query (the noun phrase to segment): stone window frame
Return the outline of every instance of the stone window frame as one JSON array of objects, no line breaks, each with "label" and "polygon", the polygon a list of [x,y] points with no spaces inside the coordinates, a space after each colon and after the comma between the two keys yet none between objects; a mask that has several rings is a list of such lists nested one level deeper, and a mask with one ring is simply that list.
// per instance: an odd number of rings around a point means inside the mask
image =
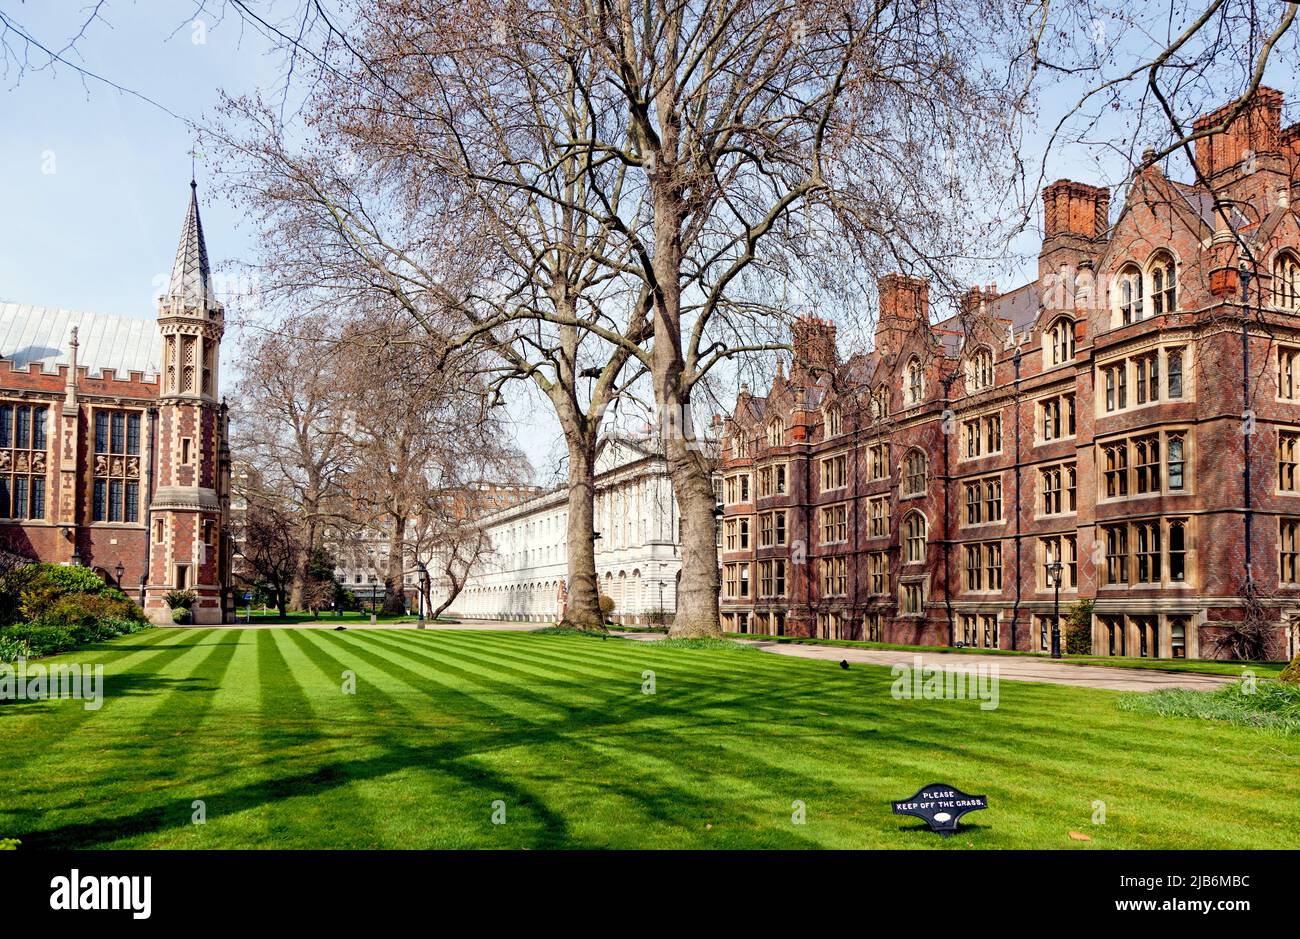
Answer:
[{"label": "stone window frame", "polygon": [[[1127,591],[1135,589],[1184,590],[1198,587],[1198,515],[1193,512],[1171,512],[1135,518],[1097,520],[1098,539],[1102,546],[1103,560],[1098,569],[1098,591]],[[1158,555],[1159,579],[1144,581],[1138,580],[1141,539],[1139,528],[1155,523],[1159,537]],[[1183,579],[1176,580],[1172,578],[1173,532],[1176,527],[1182,532],[1182,545],[1177,554],[1181,555]],[[1111,562],[1112,557],[1123,557],[1125,580],[1112,579]],[[1124,551],[1122,555],[1112,553],[1111,531],[1123,532]]]},{"label": "stone window frame", "polygon": [[1075,362],[1076,352],[1074,333],[1075,320],[1067,314],[1059,314],[1051,322],[1043,333],[1042,345],[1043,369],[1045,371]]},{"label": "stone window frame", "polygon": [[[826,455],[820,457],[818,463],[818,479],[821,492],[831,492],[846,488],[848,484],[849,474],[848,470],[849,458],[848,450]],[[834,485],[827,485],[828,477],[828,468],[834,465],[836,460],[843,460],[842,479]]]},{"label": "stone window frame", "polygon": [[[1037,488],[1035,496],[1035,518],[1056,518],[1078,514],[1078,481],[1077,460],[1073,459],[1045,465],[1038,467]],[[1060,511],[1049,511],[1045,510],[1047,496],[1049,491],[1059,493],[1059,501],[1062,507]],[[1058,473],[1060,484],[1059,489],[1049,490],[1045,484],[1049,473]],[[1070,508],[1066,507],[1068,502],[1074,503]],[[1066,484],[1072,478],[1072,483]]]},{"label": "stone window frame", "polygon": [[[1196,483],[1194,470],[1196,454],[1196,444],[1192,424],[1176,423],[1143,430],[1136,430],[1094,439],[1094,464],[1097,468],[1096,476],[1095,505],[1114,504],[1137,499],[1194,495]],[[1157,465],[1160,476],[1159,489],[1137,492],[1138,470],[1136,443],[1151,437],[1157,437],[1160,455]],[[1107,460],[1111,448],[1124,453],[1125,465],[1114,472],[1123,472],[1123,487],[1117,484],[1115,496],[1106,494],[1110,473]],[[1179,438],[1182,444],[1180,465],[1183,488],[1170,488],[1170,438]]]},{"label": "stone window frame", "polygon": [[1001,594],[1004,577],[1004,558],[1001,539],[985,541],[970,542],[964,543],[962,555],[963,563],[961,582],[963,593],[986,594]]},{"label": "stone window frame", "polygon": [[[51,495],[57,490],[50,485],[51,450],[57,432],[52,432],[51,419],[54,409],[50,402],[36,399],[14,398],[0,401],[0,408],[9,414],[5,422],[9,443],[0,450],[0,474],[5,486],[3,515],[0,522],[14,524],[49,521]],[[23,482],[25,511],[20,515],[14,514],[12,506],[19,481]],[[19,414],[26,410],[25,433],[20,433]],[[40,513],[35,512],[34,506],[39,499]],[[38,419],[37,411],[44,416]]]},{"label": "stone window frame", "polygon": [[[958,462],[970,462],[1003,454],[1004,439],[1001,406],[981,412],[967,415],[961,418],[961,433],[958,448]],[[997,449],[989,449],[987,445],[990,435],[990,427],[997,425]],[[971,439],[977,443],[972,453]]]},{"label": "stone window frame", "polygon": [[1275,308],[1292,311],[1300,311],[1300,255],[1293,248],[1285,247],[1275,252],[1270,264],[1270,293],[1271,305]]},{"label": "stone window frame", "polygon": [[[1002,471],[961,480],[960,522],[958,528],[981,527],[991,525],[1006,525],[1007,519]],[[996,518],[989,516],[989,506],[995,501],[989,497],[989,488],[990,484],[996,484],[998,514]],[[972,521],[970,509],[972,502],[970,496],[973,488],[978,496],[973,502],[980,516]]]},{"label": "stone window frame", "polygon": [[[904,455],[900,470],[900,482],[899,486],[901,498],[917,498],[926,496],[929,480],[928,471],[929,457],[922,448],[913,446],[909,448]],[[919,459],[919,470],[916,464]],[[919,488],[916,484],[919,479]]]},{"label": "stone window frame", "polygon": [[[1175,402],[1190,402],[1195,400],[1193,377],[1188,368],[1187,339],[1169,339],[1133,347],[1122,353],[1099,358],[1094,367],[1094,417],[1103,418]],[[1143,388],[1139,394],[1139,359],[1144,361],[1154,356],[1157,373],[1156,396],[1151,395],[1149,370],[1143,367]],[[1170,388],[1170,357],[1178,356],[1179,395],[1172,395]]]},{"label": "stone window frame", "polygon": [[[818,506],[818,526],[819,544],[823,545],[840,544],[845,544],[849,541],[848,502],[838,502]],[[839,537],[827,537],[828,532]]]},{"label": "stone window frame", "polygon": [[[147,494],[143,488],[149,444],[146,438],[145,408],[124,404],[111,406],[94,405],[90,408],[88,443],[90,463],[89,480],[85,493],[87,513],[92,527],[144,527],[148,513]],[[122,519],[113,519],[113,482],[121,482]],[[132,481],[135,485],[135,518],[128,518],[127,506]],[[104,483],[102,518],[95,518],[100,481]],[[104,450],[100,449],[100,415],[105,415],[107,436]],[[121,452],[113,449],[120,436],[125,438]],[[123,418],[120,430],[114,418],[119,415]],[[131,450],[132,437],[135,443],[135,451]],[[131,418],[136,418],[133,431]]]},{"label": "stone window frame", "polygon": [[[1079,559],[1077,530],[1039,535],[1036,550],[1036,567],[1035,588],[1037,592],[1054,593],[1055,589],[1048,566],[1054,560],[1060,559],[1062,566],[1062,574],[1060,592],[1064,594],[1077,594],[1079,587]],[[1066,544],[1073,544],[1073,551],[1066,551]],[[1055,542],[1055,551],[1051,544]]]}]

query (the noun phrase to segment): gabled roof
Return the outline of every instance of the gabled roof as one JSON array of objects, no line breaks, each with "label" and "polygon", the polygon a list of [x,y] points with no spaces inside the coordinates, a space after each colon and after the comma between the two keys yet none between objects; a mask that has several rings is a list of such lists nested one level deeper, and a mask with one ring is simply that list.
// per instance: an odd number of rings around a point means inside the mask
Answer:
[{"label": "gabled roof", "polygon": [[25,368],[32,363],[40,363],[42,372],[57,373],[58,366],[70,364],[70,334],[73,327],[78,329],[78,363],[92,377],[100,377],[104,369],[114,369],[116,377],[126,380],[129,371],[143,372],[149,381],[156,375],[161,357],[161,340],[155,320],[140,318],[81,312],[56,308],[5,303],[0,305],[0,357],[13,363],[16,368]]}]

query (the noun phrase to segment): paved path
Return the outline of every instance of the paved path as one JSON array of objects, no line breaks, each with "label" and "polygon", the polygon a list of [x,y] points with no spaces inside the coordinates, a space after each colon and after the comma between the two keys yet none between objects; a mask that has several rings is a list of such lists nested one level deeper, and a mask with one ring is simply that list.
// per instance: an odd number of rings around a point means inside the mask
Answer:
[{"label": "paved path", "polygon": [[[951,665],[967,667],[997,665],[1000,679],[1017,681],[1040,682],[1123,691],[1145,691],[1172,688],[1211,690],[1235,679],[1230,676],[1074,664],[1033,656],[1003,656],[954,652],[914,652],[798,644],[759,640],[735,640],[771,653],[802,658],[891,666],[895,664],[913,665],[919,655],[923,665],[942,667]],[[624,638],[642,641],[654,641],[663,637],[659,633],[616,633]]]}]

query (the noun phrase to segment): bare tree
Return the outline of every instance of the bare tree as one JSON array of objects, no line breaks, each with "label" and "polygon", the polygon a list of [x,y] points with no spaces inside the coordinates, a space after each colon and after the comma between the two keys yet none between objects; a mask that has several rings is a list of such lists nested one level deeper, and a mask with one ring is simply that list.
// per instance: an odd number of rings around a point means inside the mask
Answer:
[{"label": "bare tree", "polygon": [[[772,282],[799,279],[807,285],[852,280],[851,270],[882,257],[945,268],[972,227],[955,219],[953,182],[971,165],[995,166],[988,156],[1010,139],[1006,115],[1020,107],[1019,71],[981,68],[981,54],[1004,46],[988,38],[1017,33],[1006,3],[800,3],[793,0],[701,0],[679,4],[571,0],[521,6],[509,2],[397,0],[350,10],[348,31],[314,8],[312,126],[347,136],[373,177],[401,180],[402,200],[385,202],[322,171],[321,161],[287,154],[283,130],[248,102],[237,110],[253,132],[232,146],[274,182],[255,187],[262,206],[289,188],[297,201],[351,264],[365,260],[360,280],[388,291],[417,319],[435,302],[459,310],[471,325],[451,342],[476,338],[528,348],[534,357],[511,363],[515,371],[553,369],[552,399],[566,433],[586,445],[602,406],[630,387],[615,385],[624,358],[648,374],[683,520],[685,562],[674,631],[681,636],[719,632],[709,462],[692,422],[693,394],[715,365],[746,352],[785,347]],[[614,349],[598,370],[585,426],[566,408],[579,397],[574,347],[549,341],[569,329]],[[590,520],[575,501],[570,514],[570,560],[585,559]],[[388,238],[397,206],[425,238]],[[455,276],[427,260],[457,245]],[[298,53],[304,48],[300,33],[282,35]]]},{"label": "bare tree", "polygon": [[302,547],[297,537],[298,528],[292,515],[263,492],[247,494],[247,505],[234,533],[237,553],[243,564],[236,574],[250,586],[259,586],[272,595],[281,617],[287,616],[290,587],[300,568]]},{"label": "bare tree", "polygon": [[344,401],[331,363],[338,346],[329,342],[333,329],[323,314],[292,318],[273,329],[253,329],[245,339],[240,357],[241,379],[234,396],[232,425],[236,434],[235,448],[240,458],[255,467],[262,485],[272,487],[293,519],[302,548],[288,601],[291,608],[303,608],[308,566],[314,552],[322,546],[327,531],[341,520],[343,483],[351,453],[350,441],[342,431],[345,417]]},{"label": "bare tree", "polygon": [[343,395],[347,418],[345,430],[353,442],[346,483],[358,522],[382,533],[388,538],[384,610],[388,615],[405,612],[405,580],[410,570],[408,544],[412,527],[442,495],[460,491],[467,480],[505,473],[518,475],[519,456],[504,443],[488,386],[481,376],[476,354],[444,358],[441,368],[432,368],[425,338],[410,325],[386,314],[370,314],[350,322],[340,337],[340,366],[332,377]]}]

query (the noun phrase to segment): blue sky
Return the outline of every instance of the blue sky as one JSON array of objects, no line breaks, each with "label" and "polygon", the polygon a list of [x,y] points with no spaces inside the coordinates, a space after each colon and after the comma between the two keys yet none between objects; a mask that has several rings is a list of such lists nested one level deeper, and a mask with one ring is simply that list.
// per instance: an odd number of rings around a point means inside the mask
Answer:
[{"label": "blue sky", "polygon": [[[154,316],[154,298],[170,269],[187,200],[193,134],[185,119],[201,122],[212,117],[221,88],[234,95],[277,86],[279,61],[233,14],[219,22],[206,13],[195,19],[191,2],[113,0],[77,47],[80,65],[148,96],[176,115],[78,75],[66,67],[0,77],[0,300],[144,317]],[[200,158],[197,168],[205,231],[213,265],[253,259],[257,232],[204,182],[210,178]],[[6,12],[46,43],[60,48],[79,28],[90,0],[0,1]],[[1066,177],[1112,184],[1122,163],[1114,151],[1076,147],[1050,156],[1045,179]],[[513,405],[520,443],[543,472],[556,431],[543,402],[520,394]],[[1043,93],[1040,126],[1050,126],[1074,102],[1078,90],[1063,86]],[[1094,140],[1123,139],[1134,132],[1122,117],[1107,117],[1092,136]],[[1295,100],[1295,75],[1273,68],[1266,80]],[[1041,154],[1042,135],[1029,135],[1025,156],[1032,173]],[[1036,252],[1036,236],[1030,231],[1015,246],[1026,257]],[[987,272],[1005,288],[1024,281],[1005,270]],[[225,343],[226,375],[232,376],[232,344]],[[1175,159],[1169,171],[1181,178],[1187,175]]]},{"label": "blue sky", "polygon": [[[151,316],[159,279],[169,272],[189,195],[191,131],[184,122],[147,103],[58,67],[55,71],[29,72],[18,81],[12,69],[0,86],[0,172],[5,220],[0,226],[0,299],[122,315]],[[111,26],[96,22],[79,46],[82,66],[146,94],[182,118],[201,119],[216,105],[219,87],[240,91],[274,81],[274,61],[262,56],[257,37],[242,31],[234,20],[193,27],[185,4],[115,2],[103,13]],[[204,169],[199,160],[198,172],[206,238],[214,262],[250,254],[252,234],[223,202],[203,191]],[[86,5],[76,0],[5,7],[42,42],[65,42],[77,29]]]}]

